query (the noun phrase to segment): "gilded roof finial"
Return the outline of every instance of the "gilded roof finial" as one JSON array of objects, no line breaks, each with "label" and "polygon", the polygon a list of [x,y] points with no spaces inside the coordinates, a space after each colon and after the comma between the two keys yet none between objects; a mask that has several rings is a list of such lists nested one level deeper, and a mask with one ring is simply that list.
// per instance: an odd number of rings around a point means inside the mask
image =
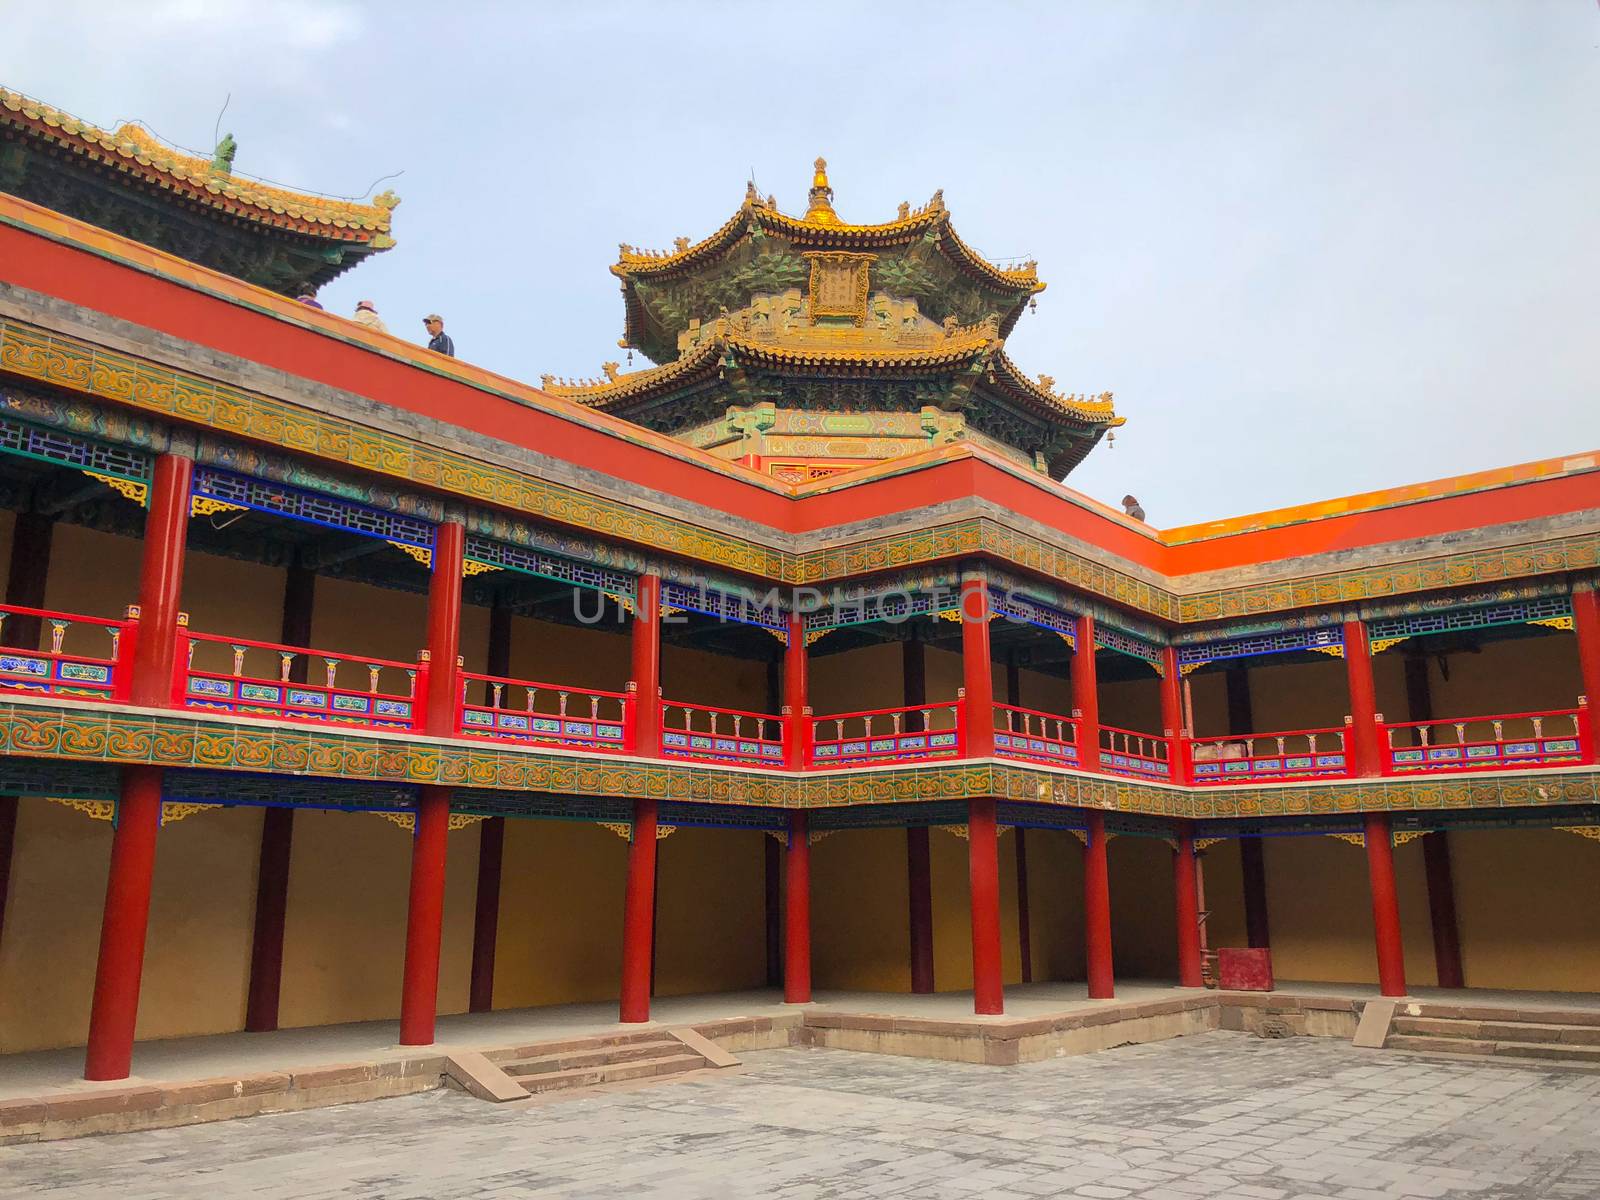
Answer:
[{"label": "gilded roof finial", "polygon": [[828,181],[826,160],[819,156],[814,162],[814,178],[809,194],[809,206],[803,219],[809,222],[823,224],[839,224],[839,219],[832,206],[833,191]]}]

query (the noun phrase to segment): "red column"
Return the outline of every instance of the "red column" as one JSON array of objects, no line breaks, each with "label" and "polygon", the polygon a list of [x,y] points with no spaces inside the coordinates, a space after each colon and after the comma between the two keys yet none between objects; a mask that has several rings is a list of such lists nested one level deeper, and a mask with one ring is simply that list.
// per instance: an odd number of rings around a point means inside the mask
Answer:
[{"label": "red column", "polygon": [[988,757],[994,754],[994,702],[989,620],[990,604],[986,580],[979,576],[963,579],[961,590],[961,604],[966,753],[970,757]]},{"label": "red column", "polygon": [[1174,859],[1179,979],[1180,987],[1203,988],[1199,916],[1200,908],[1197,866],[1193,832],[1187,826],[1179,831]]},{"label": "red column", "polygon": [[1359,619],[1344,621],[1344,646],[1349,694],[1352,745],[1350,749],[1353,774],[1364,777],[1376,776],[1382,773],[1377,727],[1376,702],[1371,657],[1365,626]]},{"label": "red column", "polygon": [[1084,852],[1085,919],[1085,940],[1089,999],[1110,999],[1114,997],[1114,982],[1107,842],[1104,815],[1096,810],[1086,813],[1086,842]]},{"label": "red column", "polygon": [[176,454],[163,454],[156,460],[149,496],[139,589],[140,631],[136,644],[130,698],[135,705],[164,706],[171,704],[177,637],[194,461]]},{"label": "red column", "polygon": [[[414,832],[400,1024],[400,1045],[428,1045],[434,1041],[445,878],[450,789],[436,785],[423,785],[418,798]],[[458,522],[445,522],[436,529],[428,600],[427,629],[430,668],[424,731],[437,737],[455,734],[461,693],[458,671],[465,527]]]},{"label": "red column", "polygon": [[1004,1011],[1000,930],[1000,907],[996,813],[996,801],[992,798],[975,798],[969,801],[969,868],[974,989],[974,1012],[980,1015],[999,1015]]},{"label": "red column", "polygon": [[1365,817],[1365,837],[1373,911],[1380,990],[1383,996],[1395,997],[1407,995],[1403,948],[1393,861],[1390,819],[1385,813],[1367,813]]},{"label": "red column", "polygon": [[810,712],[808,694],[808,652],[805,642],[802,613],[794,612],[789,617],[783,668],[783,711],[787,719],[785,727],[785,765],[792,770],[801,770],[805,765],[810,729]]},{"label": "red column", "polygon": [[654,799],[634,800],[634,817],[628,855],[624,910],[623,955],[619,1021],[629,1023],[647,1022],[650,1018],[650,1004],[656,863],[657,805]]},{"label": "red column", "polygon": [[[493,993],[505,831],[505,818],[494,817],[484,821],[481,828],[475,901],[473,946],[469,980],[469,1012],[484,1012],[493,1010]],[[510,673],[512,612],[497,600],[491,606],[485,673],[506,678]]]},{"label": "red column", "polygon": [[1571,599],[1583,690],[1587,699],[1589,728],[1587,732],[1590,754],[1596,761],[1600,761],[1600,737],[1596,736],[1600,720],[1600,676],[1600,598],[1593,583],[1585,583],[1574,587]]},{"label": "red column", "polygon": [[245,1030],[252,1032],[268,1032],[278,1028],[287,897],[292,848],[294,809],[286,807],[268,807],[264,812],[258,862],[257,888]]},{"label": "red column", "polygon": [[659,757],[661,753],[660,601],[660,578],[652,573],[638,577],[635,600],[635,617],[632,630],[632,678],[636,688],[635,731],[635,751],[642,756]]},{"label": "red column", "polygon": [[1459,989],[1465,987],[1454,894],[1452,862],[1447,831],[1441,830],[1425,834],[1422,839],[1430,912],[1430,922],[1434,945],[1437,985],[1442,988]]},{"label": "red column", "polygon": [[784,1003],[808,1003],[811,999],[811,933],[808,817],[804,811],[792,811],[789,815],[787,870],[785,878],[785,952]]},{"label": "red column", "polygon": [[1175,647],[1167,646],[1162,650],[1162,672],[1160,682],[1160,704],[1163,730],[1169,738],[1169,748],[1172,782],[1186,784],[1190,782],[1190,770],[1187,744],[1184,740],[1189,731],[1185,727],[1182,698],[1182,676]]},{"label": "red column", "polygon": [[469,1012],[491,1012],[493,992],[505,829],[505,818],[494,817],[483,821],[481,830],[475,911],[473,952],[470,971]]},{"label": "red column", "polygon": [[908,921],[911,989],[914,994],[931,994],[934,990],[934,975],[931,903],[931,864],[928,828],[921,826],[907,828]]},{"label": "red column", "polygon": [[420,790],[415,821],[403,980],[399,1044],[404,1045],[428,1045],[434,1042],[444,891],[450,789],[435,785],[424,785]]},{"label": "red column", "polygon": [[462,587],[465,531],[460,522],[447,522],[437,527],[432,561],[427,614],[427,645],[430,663],[424,731],[433,736],[453,736],[457,731],[458,708],[462,698],[458,669],[462,607]]},{"label": "red column", "polygon": [[130,1074],[161,805],[161,769],[142,765],[124,767],[111,857],[85,1062],[86,1080],[119,1080]]},{"label": "red column", "polygon": [[1085,614],[1076,618],[1075,651],[1071,666],[1072,706],[1079,719],[1078,738],[1079,762],[1083,770],[1096,771],[1099,767],[1099,734],[1097,674],[1095,656],[1095,622],[1091,615]]},{"label": "red column", "polygon": [[[131,1064],[161,804],[161,770],[146,766],[124,767],[107,887],[85,1065],[85,1077],[99,1081],[126,1078]],[[130,696],[134,704],[163,707],[171,701],[193,464],[190,458],[166,453],[157,459],[151,483],[140,574],[141,635],[136,644]]]}]

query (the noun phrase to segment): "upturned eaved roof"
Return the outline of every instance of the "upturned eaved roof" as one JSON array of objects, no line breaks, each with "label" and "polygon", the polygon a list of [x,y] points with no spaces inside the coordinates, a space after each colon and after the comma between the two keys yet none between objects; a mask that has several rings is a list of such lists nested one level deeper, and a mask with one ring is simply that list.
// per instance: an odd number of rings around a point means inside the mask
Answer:
[{"label": "upturned eaved roof", "polygon": [[164,145],[142,127],[127,122],[111,133],[22,94],[0,87],[0,125],[25,125],[51,143],[146,179],[165,189],[178,190],[198,202],[252,220],[339,239],[357,239],[377,243],[374,248],[390,245],[391,212],[399,201],[390,193],[382,194],[369,204],[296,192],[250,179],[216,173],[209,160],[184,154]]},{"label": "upturned eaved roof", "polygon": [[672,251],[654,251],[623,244],[611,272],[624,281],[627,326],[623,342],[649,352],[643,306],[634,287],[635,283],[662,283],[709,268],[755,236],[775,235],[800,251],[868,252],[907,247],[928,238],[948,262],[972,280],[1000,294],[999,335],[1007,336],[1030,298],[1046,288],[1037,275],[1037,264],[1030,260],[1015,266],[1000,266],[986,259],[955,234],[940,190],[924,206],[915,210],[903,203],[895,220],[873,224],[854,224],[843,221],[834,210],[824,159],[817,159],[808,209],[799,218],[780,212],[773,197],[760,197],[753,183],[747,186],[744,203],[717,231],[695,243],[684,237]]}]

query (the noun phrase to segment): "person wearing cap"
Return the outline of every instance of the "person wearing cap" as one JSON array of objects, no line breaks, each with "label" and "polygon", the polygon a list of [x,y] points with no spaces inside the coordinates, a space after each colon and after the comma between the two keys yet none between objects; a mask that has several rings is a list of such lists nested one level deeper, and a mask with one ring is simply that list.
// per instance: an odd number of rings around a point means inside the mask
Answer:
[{"label": "person wearing cap", "polygon": [[424,319],[424,325],[431,337],[427,347],[432,351],[451,357],[455,357],[455,349],[453,341],[444,331],[442,317],[436,313],[427,315]]},{"label": "person wearing cap", "polygon": [[324,308],[317,299],[316,290],[308,288],[300,293],[296,298],[298,302],[309,307],[320,309]]},{"label": "person wearing cap", "polygon": [[386,326],[379,316],[374,301],[367,299],[358,301],[353,317],[354,320],[378,332],[387,332]]}]

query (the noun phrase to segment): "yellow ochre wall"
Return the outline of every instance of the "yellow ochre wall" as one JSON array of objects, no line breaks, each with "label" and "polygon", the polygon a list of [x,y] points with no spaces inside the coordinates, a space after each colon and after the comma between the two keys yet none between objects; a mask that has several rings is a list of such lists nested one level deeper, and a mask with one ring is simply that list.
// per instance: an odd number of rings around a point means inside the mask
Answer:
[{"label": "yellow ochre wall", "polygon": [[1203,894],[1201,907],[1207,914],[1205,929],[1205,944],[1208,949],[1241,948],[1248,945],[1244,909],[1242,868],[1239,839],[1226,839],[1205,849],[1200,857],[1200,880]]},{"label": "yellow ochre wall", "polygon": [[1146,980],[1177,980],[1175,896],[1171,847],[1162,839],[1124,835],[1111,838],[1107,850],[1112,916],[1112,940],[1114,971],[1119,978]]},{"label": "yellow ochre wall", "polygon": [[493,997],[496,1008],[616,999],[619,991],[627,841],[610,831],[590,823],[544,820],[508,819],[506,824]]},{"label": "yellow ochre wall", "polygon": [[1029,828],[1026,833],[1029,886],[1030,937],[1034,981],[1085,979],[1082,845],[1070,832]]},{"label": "yellow ochre wall", "polygon": [[658,843],[655,978],[655,994],[664,996],[764,988],[766,975],[765,904],[765,834],[759,831],[682,827]]},{"label": "yellow ochre wall", "polygon": [[910,987],[905,830],[897,829],[845,830],[833,833],[811,847],[813,984],[818,989],[906,992]]},{"label": "yellow ochre wall", "polygon": [[1558,830],[1509,830],[1501,831],[1452,831],[1449,836],[1465,982],[1467,987],[1600,992],[1600,841]]}]

